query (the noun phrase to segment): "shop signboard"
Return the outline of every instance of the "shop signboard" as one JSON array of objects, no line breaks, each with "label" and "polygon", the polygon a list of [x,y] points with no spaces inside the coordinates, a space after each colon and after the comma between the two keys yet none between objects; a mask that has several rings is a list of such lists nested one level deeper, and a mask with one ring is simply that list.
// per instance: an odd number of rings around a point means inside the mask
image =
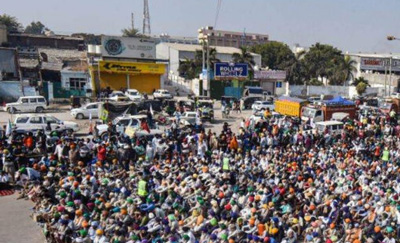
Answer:
[{"label": "shop signboard", "polygon": [[216,80],[233,80],[231,79],[243,80],[247,79],[248,75],[248,65],[245,63],[229,63],[226,62],[222,63],[215,63],[214,68],[215,75],[214,75]]},{"label": "shop signboard", "polygon": [[254,78],[260,80],[272,79],[277,80],[285,80],[286,78],[286,71],[278,70],[266,70],[264,71],[255,71],[254,74]]},{"label": "shop signboard", "polygon": [[156,44],[154,39],[148,38],[125,37],[109,36],[102,36],[101,53],[103,57],[127,58],[142,59],[156,59]]},{"label": "shop signboard", "polygon": [[[390,69],[390,58],[377,58],[365,57],[361,57],[360,69],[365,70],[385,71],[385,68],[388,72]],[[400,60],[398,59],[392,59],[392,71],[396,71],[396,72],[400,71]]]},{"label": "shop signboard", "polygon": [[99,64],[99,71],[104,72],[116,73],[129,74],[164,74],[165,72],[165,64],[147,63],[123,62],[117,61],[100,61]]}]

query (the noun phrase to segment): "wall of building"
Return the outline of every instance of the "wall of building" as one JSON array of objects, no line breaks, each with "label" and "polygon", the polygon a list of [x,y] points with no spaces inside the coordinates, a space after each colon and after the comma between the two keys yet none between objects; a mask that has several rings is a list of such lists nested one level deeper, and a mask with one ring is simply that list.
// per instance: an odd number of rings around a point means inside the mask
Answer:
[{"label": "wall of building", "polygon": [[[306,96],[304,95],[313,96],[325,95],[340,96],[350,98],[351,98],[357,95],[356,87],[354,86],[314,86],[294,85],[290,85],[289,88],[289,95],[292,96]],[[380,92],[378,88],[372,87],[368,87],[364,95],[373,94],[377,94]]]},{"label": "wall of building", "polygon": [[1,77],[4,79],[5,78],[11,80],[19,77],[18,72],[16,58],[16,50],[11,48],[3,48],[5,49],[0,49],[0,73],[6,72],[5,77]]},{"label": "wall of building", "polygon": [[70,88],[70,78],[79,78],[86,79],[87,82],[86,83],[85,89],[91,89],[91,85],[89,81],[88,80],[88,74],[87,72],[79,71],[61,71],[61,79],[62,87],[69,90]]},{"label": "wall of building", "polygon": [[29,86],[29,83],[25,82],[24,83],[24,94],[22,91],[21,86],[21,82],[19,81],[3,81],[1,82],[0,83],[0,102],[11,102],[15,101],[20,97],[25,95],[26,96],[32,96],[37,95],[37,93],[34,87]]},{"label": "wall of building", "polygon": [[79,49],[84,47],[84,40],[79,38],[63,37],[57,36],[51,37],[53,36],[41,36],[22,34],[8,34],[8,43],[13,47],[20,47],[18,46],[25,47],[47,47],[51,48],[70,49]]},{"label": "wall of building", "polygon": [[385,85],[385,78],[386,80],[386,85],[390,85],[396,87],[398,87],[398,81],[400,80],[400,76],[392,74],[391,81],[390,83],[390,74],[386,75],[378,73],[367,73],[363,72],[359,74],[358,77],[362,77],[368,81],[370,85]]}]

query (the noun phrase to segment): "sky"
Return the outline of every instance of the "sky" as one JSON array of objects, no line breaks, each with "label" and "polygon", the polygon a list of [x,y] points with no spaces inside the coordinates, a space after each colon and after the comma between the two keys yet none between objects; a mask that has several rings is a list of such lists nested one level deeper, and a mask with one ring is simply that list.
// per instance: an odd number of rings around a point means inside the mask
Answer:
[{"label": "sky", "polygon": [[[223,0],[216,25],[216,29],[255,33],[268,34],[271,40],[281,41],[292,47],[295,43],[307,47],[318,42],[335,46],[345,52],[355,52],[400,53],[400,41],[386,41],[386,35],[392,35],[400,37],[400,0]],[[56,33],[67,34],[82,32],[99,34],[120,35],[121,29],[131,26],[131,13],[135,13],[135,27],[142,29],[143,0],[70,0],[66,1],[58,0],[20,0],[4,1],[0,6],[0,14],[5,13],[16,17],[25,26],[32,21],[40,21]],[[214,26],[218,0],[149,0],[152,34],[166,33],[177,36],[197,36],[197,31],[201,26]]]}]

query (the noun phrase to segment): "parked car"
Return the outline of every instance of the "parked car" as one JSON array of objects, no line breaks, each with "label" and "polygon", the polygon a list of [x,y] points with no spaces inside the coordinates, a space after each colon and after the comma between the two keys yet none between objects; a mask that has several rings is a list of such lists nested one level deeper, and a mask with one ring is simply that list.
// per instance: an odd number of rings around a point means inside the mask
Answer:
[{"label": "parked car", "polygon": [[100,105],[104,104],[100,102],[95,102],[93,103],[89,103],[79,108],[71,109],[71,115],[76,119],[83,119],[92,117],[93,118],[98,118],[99,116],[99,111]]},{"label": "parked car", "polygon": [[315,128],[314,132],[317,132],[321,134],[324,134],[327,129],[331,135],[336,135],[341,134],[342,131],[344,127],[344,123],[339,121],[323,121],[321,122],[316,122],[315,124]]},{"label": "parked car", "polygon": [[162,89],[158,89],[153,93],[153,97],[157,99],[172,99],[173,97],[168,90]]},{"label": "parked car", "polygon": [[130,100],[138,102],[142,99],[142,95],[141,94],[138,90],[134,89],[128,89],[125,93],[125,94]]},{"label": "parked car", "polygon": [[112,92],[109,96],[109,100],[118,101],[116,102],[121,101],[129,101],[129,98],[121,91],[116,91]]},{"label": "parked car", "polygon": [[79,127],[77,123],[69,121],[62,121],[58,119],[53,116],[44,114],[25,114],[21,115],[17,115],[14,121],[14,129],[18,130],[31,131],[44,130],[49,131],[48,123],[52,130],[57,130],[75,132],[79,130]]},{"label": "parked car", "polygon": [[274,103],[271,101],[255,101],[252,106],[252,109],[255,111],[263,111],[269,109],[271,111],[275,110],[274,109]]},{"label": "parked car", "polygon": [[263,99],[260,97],[244,97],[246,98],[242,98],[243,102],[244,109],[251,109],[252,105],[255,101],[260,101]]},{"label": "parked car", "polygon": [[23,96],[25,97],[21,97],[15,102],[11,103],[7,103],[4,108],[4,112],[5,110],[11,114],[13,114],[17,112],[33,112],[40,113],[44,111],[48,107],[48,103],[44,97],[42,96]]},{"label": "parked car", "polygon": [[[129,127],[136,128],[136,129],[140,127],[141,121],[142,119],[146,119],[148,117],[145,115],[126,115],[128,116],[124,116],[116,117],[112,122],[116,127],[116,131],[119,135],[125,132],[126,127],[131,126]],[[96,126],[96,129],[99,137],[100,136],[102,140],[107,139],[108,134],[107,132],[108,128],[108,124],[101,124]]]}]

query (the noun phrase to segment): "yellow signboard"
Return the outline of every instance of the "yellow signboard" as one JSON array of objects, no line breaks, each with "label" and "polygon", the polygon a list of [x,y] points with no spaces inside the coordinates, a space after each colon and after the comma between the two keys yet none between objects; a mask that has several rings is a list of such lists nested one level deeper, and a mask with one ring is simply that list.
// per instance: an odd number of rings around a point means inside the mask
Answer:
[{"label": "yellow signboard", "polygon": [[131,74],[164,74],[165,72],[165,65],[163,64],[149,63],[139,63],[129,62],[109,61],[99,61],[99,71],[104,72],[116,73]]}]

